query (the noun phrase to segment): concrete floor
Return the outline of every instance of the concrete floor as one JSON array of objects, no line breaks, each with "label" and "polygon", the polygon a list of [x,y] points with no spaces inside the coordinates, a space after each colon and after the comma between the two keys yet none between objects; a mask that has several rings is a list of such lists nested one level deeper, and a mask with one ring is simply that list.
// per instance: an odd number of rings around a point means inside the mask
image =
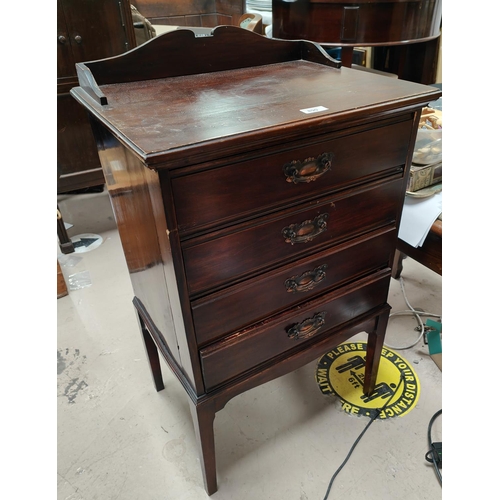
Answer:
[{"label": "concrete floor", "polygon": [[[57,448],[58,500],[159,500],[206,499],[187,398],[177,380],[163,363],[164,390],[158,393],[154,389],[132,304],[133,293],[107,193],[59,195],[58,203],[66,222],[71,223],[70,236],[88,233],[101,235],[103,243],[92,251],[65,256],[58,254],[65,276],[82,271],[90,286],[74,289],[57,301],[58,352],[57,413],[58,439]],[[217,415],[214,423],[219,491],[211,497],[217,500],[302,500],[323,499],[332,476],[369,420],[343,412],[334,396],[321,394],[315,379],[316,361],[286,376],[237,396]],[[401,417],[374,421],[333,484],[329,499],[391,499],[420,500],[441,498],[442,490],[432,466],[426,462],[428,424],[434,413],[442,408],[442,373],[430,357],[428,348],[421,340],[414,348],[397,351],[410,362],[420,381],[421,391],[419,401],[413,410]],[[405,259],[403,274],[407,296],[412,306],[441,315],[441,277],[410,259]],[[391,318],[386,340],[389,345],[407,346],[418,338],[414,317]],[[392,280],[389,301],[395,311],[406,309],[399,282]],[[432,429],[434,440],[441,441],[441,420],[439,416]],[[367,335],[362,333],[355,337],[364,341]]]}]

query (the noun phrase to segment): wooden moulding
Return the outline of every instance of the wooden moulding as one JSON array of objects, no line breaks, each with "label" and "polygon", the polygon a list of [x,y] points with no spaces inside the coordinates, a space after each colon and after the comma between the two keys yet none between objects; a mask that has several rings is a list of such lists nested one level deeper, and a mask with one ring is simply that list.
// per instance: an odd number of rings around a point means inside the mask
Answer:
[{"label": "wooden moulding", "polygon": [[[107,99],[99,87],[101,85],[130,82],[135,80],[138,72],[141,76],[141,80],[146,80],[207,73],[280,63],[296,60],[306,60],[338,68],[342,67],[340,61],[333,59],[317,44],[304,40],[286,41],[270,39],[245,29],[229,26],[220,26],[213,29],[208,36],[197,36],[190,28],[176,30],[159,36],[122,55],[95,61],[76,64],[79,84],[94,101],[103,106],[107,104]],[[168,62],[157,55],[162,53],[168,54]],[[233,49],[235,43],[241,48],[237,53]]]}]

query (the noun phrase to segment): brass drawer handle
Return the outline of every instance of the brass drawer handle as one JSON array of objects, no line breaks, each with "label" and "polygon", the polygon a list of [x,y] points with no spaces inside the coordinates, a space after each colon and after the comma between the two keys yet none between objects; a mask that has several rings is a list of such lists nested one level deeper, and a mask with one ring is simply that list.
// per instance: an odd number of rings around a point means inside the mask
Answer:
[{"label": "brass drawer handle", "polygon": [[285,239],[285,242],[291,244],[308,242],[320,234],[326,231],[327,227],[326,219],[328,218],[328,213],[317,216],[313,221],[307,220],[301,223],[296,224],[292,224],[282,229],[282,234]]},{"label": "brass drawer handle", "polygon": [[291,161],[283,166],[283,171],[286,177],[286,181],[294,184],[314,181],[331,169],[334,154],[330,152],[331,153],[323,153],[316,158],[312,157],[302,161],[298,160]]},{"label": "brass drawer handle", "polygon": [[295,276],[288,278],[285,282],[286,291],[291,293],[300,292],[304,292],[309,291],[315,288],[319,283],[325,279],[326,275],[326,271],[327,265],[326,264],[319,266],[313,270],[304,272],[301,276]]},{"label": "brass drawer handle", "polygon": [[316,314],[311,318],[306,319],[300,323],[294,325],[287,330],[288,337],[296,340],[301,339],[305,339],[311,337],[317,333],[325,324],[325,320],[326,312],[321,312]]}]

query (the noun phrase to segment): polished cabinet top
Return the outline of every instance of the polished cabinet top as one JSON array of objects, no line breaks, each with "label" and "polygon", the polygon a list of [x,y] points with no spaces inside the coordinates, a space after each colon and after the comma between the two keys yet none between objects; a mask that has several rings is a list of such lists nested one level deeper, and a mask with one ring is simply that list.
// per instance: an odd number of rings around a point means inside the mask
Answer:
[{"label": "polished cabinet top", "polygon": [[[209,37],[196,37],[189,29],[167,33],[120,57],[79,65],[80,87],[71,90],[74,96],[149,163],[186,158],[186,149],[200,149],[199,153],[206,154],[213,150],[220,156],[221,148],[232,153],[254,141],[261,141],[264,133],[269,141],[269,136],[288,138],[290,132],[306,132],[312,122],[326,125],[354,119],[370,109],[372,113],[380,113],[434,99],[440,94],[437,90],[426,86],[341,67],[338,61],[330,58],[318,45],[303,41],[292,42],[272,40],[238,28],[217,27]],[[180,75],[178,70],[167,67],[160,54],[179,44],[188,45],[187,49],[192,55],[193,74]],[[224,64],[218,62],[224,56],[219,52],[235,40],[244,38],[247,54]],[[136,63],[141,77],[134,79],[128,68]],[[261,54],[262,63],[246,68],[260,59],[254,53]],[[286,50],[281,51],[281,45],[286,45]]]}]

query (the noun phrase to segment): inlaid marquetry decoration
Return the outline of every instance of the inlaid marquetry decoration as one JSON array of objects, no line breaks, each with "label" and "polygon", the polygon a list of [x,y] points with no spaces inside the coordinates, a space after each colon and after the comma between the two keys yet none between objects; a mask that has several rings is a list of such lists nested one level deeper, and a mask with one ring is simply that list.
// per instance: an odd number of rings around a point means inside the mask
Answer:
[{"label": "inlaid marquetry decoration", "polygon": [[373,393],[369,396],[364,395],[363,391],[364,373],[367,346],[366,342],[348,342],[341,344],[324,355],[318,362],[316,372],[316,380],[320,390],[323,394],[335,396],[339,398],[342,410],[349,414],[372,417],[376,415],[377,410],[383,408],[382,412],[378,418],[382,419],[405,416],[417,405],[420,393],[420,383],[416,373],[409,362],[398,353],[384,347],[382,353],[376,384]]}]

